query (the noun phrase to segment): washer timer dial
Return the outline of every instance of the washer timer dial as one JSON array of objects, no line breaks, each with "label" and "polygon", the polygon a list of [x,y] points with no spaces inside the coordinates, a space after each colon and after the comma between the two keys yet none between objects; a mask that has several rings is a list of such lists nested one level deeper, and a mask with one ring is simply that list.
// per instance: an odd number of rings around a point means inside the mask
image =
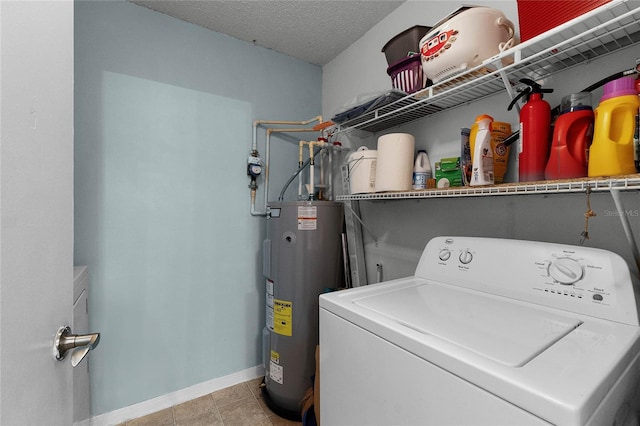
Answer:
[{"label": "washer timer dial", "polygon": [[459,258],[460,262],[465,265],[470,263],[473,259],[473,255],[470,251],[469,249],[465,249],[460,253]]},{"label": "washer timer dial", "polygon": [[574,259],[565,257],[556,259],[549,264],[548,271],[549,276],[561,284],[566,285],[570,285],[580,280],[583,276],[583,270],[580,264]]}]

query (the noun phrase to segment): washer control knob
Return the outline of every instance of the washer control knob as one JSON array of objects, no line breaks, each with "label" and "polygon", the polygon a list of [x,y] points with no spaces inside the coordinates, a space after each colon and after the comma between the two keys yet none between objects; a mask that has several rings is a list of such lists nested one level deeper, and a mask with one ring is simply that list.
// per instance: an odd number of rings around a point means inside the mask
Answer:
[{"label": "washer control knob", "polygon": [[438,256],[440,260],[445,261],[449,259],[451,255],[451,253],[449,249],[441,249]]},{"label": "washer control knob", "polygon": [[583,277],[583,270],[580,264],[576,260],[569,258],[559,258],[549,264],[548,271],[549,276],[561,284],[568,285],[575,283]]},{"label": "washer control knob", "polygon": [[469,264],[473,259],[473,254],[468,250],[470,249],[465,249],[460,253],[459,258],[460,262],[464,264]]}]

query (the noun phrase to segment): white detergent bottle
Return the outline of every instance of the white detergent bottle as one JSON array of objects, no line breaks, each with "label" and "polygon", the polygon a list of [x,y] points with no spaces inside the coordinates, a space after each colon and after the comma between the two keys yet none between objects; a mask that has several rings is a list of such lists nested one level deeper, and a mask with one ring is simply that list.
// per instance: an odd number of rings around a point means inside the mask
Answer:
[{"label": "white detergent bottle", "polygon": [[492,120],[489,116],[484,115],[476,118],[476,123],[478,126],[478,131],[476,135],[473,153],[472,166],[472,174],[470,184],[473,186],[494,184],[494,177],[493,154],[490,142],[491,136],[491,126]]},{"label": "white detergent bottle", "polygon": [[427,182],[431,177],[432,173],[430,161],[427,154],[426,150],[419,150],[415,160],[414,166],[413,177],[413,189],[416,190],[425,189],[427,186]]}]

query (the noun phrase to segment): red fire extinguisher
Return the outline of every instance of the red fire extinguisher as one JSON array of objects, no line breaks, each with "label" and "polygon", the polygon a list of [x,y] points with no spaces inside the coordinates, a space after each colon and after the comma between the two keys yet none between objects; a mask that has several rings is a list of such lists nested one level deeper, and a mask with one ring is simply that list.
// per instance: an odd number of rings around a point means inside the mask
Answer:
[{"label": "red fire extinguisher", "polygon": [[554,89],[543,89],[541,85],[530,79],[523,79],[519,81],[527,86],[521,93],[512,100],[508,107],[509,111],[522,96],[527,96],[527,101],[520,111],[520,124],[519,159],[519,181],[523,182],[544,180],[546,166],[550,148],[550,132],[551,110],[549,103],[543,100],[543,93],[551,93]]}]

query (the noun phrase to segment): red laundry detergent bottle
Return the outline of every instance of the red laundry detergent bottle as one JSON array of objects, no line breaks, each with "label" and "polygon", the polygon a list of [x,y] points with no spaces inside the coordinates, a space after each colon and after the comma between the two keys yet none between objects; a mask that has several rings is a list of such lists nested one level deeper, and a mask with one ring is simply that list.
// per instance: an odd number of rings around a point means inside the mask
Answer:
[{"label": "red laundry detergent bottle", "polygon": [[587,176],[588,168],[588,160],[587,153],[592,140],[593,134],[594,113],[591,104],[591,94],[586,91],[565,96],[561,102],[561,112],[555,123],[550,153],[545,172],[545,179],[567,179]]},{"label": "red laundry detergent bottle", "polygon": [[543,93],[551,93],[554,89],[543,89],[541,85],[530,79],[523,79],[519,81],[527,86],[509,104],[508,110],[512,109],[515,104],[521,97],[526,96],[527,101],[520,111],[520,136],[518,148],[519,156],[519,181],[523,182],[545,180],[545,170],[549,154],[551,110],[550,105],[543,98]]}]

